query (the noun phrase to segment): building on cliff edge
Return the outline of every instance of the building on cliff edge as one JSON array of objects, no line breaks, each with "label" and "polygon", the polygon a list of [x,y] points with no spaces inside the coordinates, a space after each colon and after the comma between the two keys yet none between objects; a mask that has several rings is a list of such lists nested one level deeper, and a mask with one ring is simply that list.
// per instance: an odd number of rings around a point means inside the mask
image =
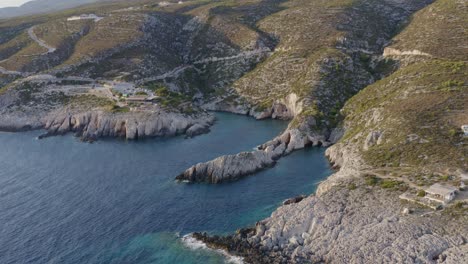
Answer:
[{"label": "building on cliff edge", "polygon": [[455,198],[456,194],[458,191],[455,187],[447,186],[446,186],[436,183],[431,186],[427,189],[425,190],[426,194],[425,197],[431,200],[433,200],[437,202],[441,202],[444,204],[446,204],[450,202]]}]

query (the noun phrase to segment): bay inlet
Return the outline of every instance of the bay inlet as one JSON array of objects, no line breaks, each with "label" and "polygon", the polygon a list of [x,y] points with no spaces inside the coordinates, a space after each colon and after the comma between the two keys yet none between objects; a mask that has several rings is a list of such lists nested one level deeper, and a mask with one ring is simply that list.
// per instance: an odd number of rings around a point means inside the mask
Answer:
[{"label": "bay inlet", "polygon": [[180,237],[191,232],[205,231],[214,234],[226,234],[250,225],[266,217],[286,199],[297,195],[314,193],[318,182],[332,174],[322,148],[312,148],[295,152],[281,160],[275,167],[237,181],[219,185],[197,184],[182,184],[174,181],[174,177],[188,166],[224,155],[247,151],[279,134],[287,126],[286,122],[270,120],[258,121],[245,116],[217,113],[217,122],[210,133],[190,139],[180,137],[155,139],[131,142],[113,139],[100,140],[92,144],[84,143],[70,135],[37,140],[40,131],[17,133],[0,133],[0,263],[194,263],[224,263],[227,259],[220,254],[206,250],[189,248],[181,242]]}]

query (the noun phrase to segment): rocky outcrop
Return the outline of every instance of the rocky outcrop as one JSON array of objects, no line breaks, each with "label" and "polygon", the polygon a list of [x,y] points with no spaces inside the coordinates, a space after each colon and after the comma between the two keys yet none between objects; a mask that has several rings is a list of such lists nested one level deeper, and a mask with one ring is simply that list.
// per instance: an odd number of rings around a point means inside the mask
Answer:
[{"label": "rocky outcrop", "polygon": [[388,47],[384,49],[383,55],[384,57],[399,56],[422,56],[433,57],[429,54],[418,50],[405,51],[402,51],[392,48]]},{"label": "rocky outcrop", "polygon": [[337,170],[335,173],[330,176],[318,186],[316,193],[318,195],[325,193],[330,190],[334,187],[340,185],[344,181],[352,179],[356,179],[360,177],[362,171],[368,168],[365,164],[362,158],[357,149],[355,145],[349,145],[341,143],[337,143],[326,150],[325,154],[333,168]]},{"label": "rocky outcrop", "polygon": [[303,104],[299,97],[294,93],[288,95],[283,99],[274,101],[271,106],[264,109],[259,110],[258,108],[254,107],[247,113],[257,119],[264,119],[268,118],[289,120],[294,118],[297,115],[303,110]]},{"label": "rocky outcrop", "polygon": [[189,137],[193,137],[198,135],[207,133],[210,131],[209,126],[209,124],[193,124],[195,125],[191,125],[185,132],[186,136]]},{"label": "rocky outcrop", "polygon": [[287,199],[284,201],[283,201],[282,205],[285,205],[292,204],[300,202],[305,198],[307,197],[305,195],[301,195],[299,196]]},{"label": "rocky outcrop", "polygon": [[226,155],[207,162],[197,164],[188,169],[184,172],[175,178],[180,181],[195,182],[220,183],[226,181],[231,181],[254,173],[266,168],[273,166],[279,158],[290,153],[295,150],[309,146],[328,145],[323,136],[315,136],[304,134],[297,129],[291,129],[285,131],[282,135],[264,144],[259,146],[257,150],[249,152],[244,152],[234,155]]},{"label": "rocky outcrop", "polygon": [[274,152],[270,152],[259,150],[251,152],[243,152],[236,155],[228,155],[217,158],[214,160],[204,163],[200,163],[190,168],[180,175],[176,177],[176,180],[194,182],[200,182],[219,183],[225,181],[233,180],[246,175],[254,173],[266,167],[274,165],[275,162],[274,157],[275,156]]},{"label": "rocky outcrop", "polygon": [[410,205],[400,202],[398,196],[402,191],[368,186],[362,177],[358,177],[365,168],[356,146],[339,143],[327,149],[326,155],[340,170],[319,185],[316,195],[295,197],[287,200],[268,218],[256,223],[255,227],[241,229],[231,236],[210,236],[205,233],[196,233],[192,236],[212,248],[222,248],[233,254],[243,257],[245,263],[405,263],[464,263],[468,261],[466,250],[468,243],[468,226],[464,224],[467,216],[437,211],[415,205]]},{"label": "rocky outcrop", "polygon": [[43,136],[58,135],[70,132],[74,132],[84,140],[95,140],[102,137],[122,137],[130,140],[150,137],[165,136],[172,136],[182,134],[187,134],[187,136],[194,136],[209,131],[209,127],[214,121],[214,117],[206,113],[190,116],[178,113],[171,113],[162,111],[154,113],[150,112],[112,113],[101,111],[91,111],[76,113],[70,112],[65,109],[62,109],[48,115],[43,119],[44,127],[48,132]]},{"label": "rocky outcrop", "polygon": [[245,115],[249,114],[250,108],[246,105],[242,103],[236,101],[230,102],[226,101],[223,99],[219,99],[217,100],[213,100],[212,102],[202,105],[202,108],[210,111],[214,111],[227,112],[236,114]]},{"label": "rocky outcrop", "polygon": [[256,224],[255,228],[243,229],[230,237],[211,237],[201,234],[195,236],[209,245],[222,247],[243,257],[247,263],[443,263],[465,263],[468,259],[466,252],[468,228],[463,222],[462,218],[454,218],[446,214],[436,213],[429,217],[422,217],[426,209],[418,208],[415,213],[403,215],[401,213],[404,206],[391,191],[368,187],[363,187],[352,190],[344,187],[335,187],[323,195],[317,196],[310,196],[297,203],[291,203],[280,207],[268,218]]},{"label": "rocky outcrop", "polygon": [[377,145],[381,144],[382,138],[383,133],[380,131],[373,131],[369,133],[365,140],[363,148],[364,150],[368,150],[371,147],[377,144]]}]

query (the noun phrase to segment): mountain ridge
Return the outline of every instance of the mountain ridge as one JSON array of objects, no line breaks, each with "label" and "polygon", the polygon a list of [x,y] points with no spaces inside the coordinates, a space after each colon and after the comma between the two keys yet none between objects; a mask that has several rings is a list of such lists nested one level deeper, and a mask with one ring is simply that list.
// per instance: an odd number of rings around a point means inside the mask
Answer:
[{"label": "mountain ridge", "polygon": [[116,0],[73,0],[69,1],[51,0],[32,0],[34,1],[27,2],[17,7],[8,7],[0,8],[0,19],[6,19],[15,17],[35,15],[50,13],[68,9],[89,4],[100,2],[111,2]]}]

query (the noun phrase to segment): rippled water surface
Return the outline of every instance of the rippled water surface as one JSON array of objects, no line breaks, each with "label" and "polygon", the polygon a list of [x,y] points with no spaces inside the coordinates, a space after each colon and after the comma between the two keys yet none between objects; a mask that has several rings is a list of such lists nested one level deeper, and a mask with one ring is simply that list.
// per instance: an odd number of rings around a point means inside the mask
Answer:
[{"label": "rippled water surface", "polygon": [[190,185],[177,183],[173,180],[176,175],[195,163],[209,160],[223,154],[231,154],[250,149],[274,137],[284,129],[286,124],[278,121],[256,121],[248,117],[217,113],[218,120],[211,133],[191,139],[181,137],[130,142],[112,139],[99,141],[93,144],[83,143],[71,136],[55,137],[39,140],[34,139],[42,132],[12,133],[0,133],[0,263],[182,263],[223,263],[226,259],[219,254],[203,250],[193,250],[183,245],[177,237],[195,231],[205,231],[215,234],[224,234],[252,224],[268,216],[286,198],[300,194],[314,193],[317,183],[331,173],[323,154],[324,149],[311,149],[296,152],[280,161],[276,167],[233,183],[217,185],[195,184]]}]

